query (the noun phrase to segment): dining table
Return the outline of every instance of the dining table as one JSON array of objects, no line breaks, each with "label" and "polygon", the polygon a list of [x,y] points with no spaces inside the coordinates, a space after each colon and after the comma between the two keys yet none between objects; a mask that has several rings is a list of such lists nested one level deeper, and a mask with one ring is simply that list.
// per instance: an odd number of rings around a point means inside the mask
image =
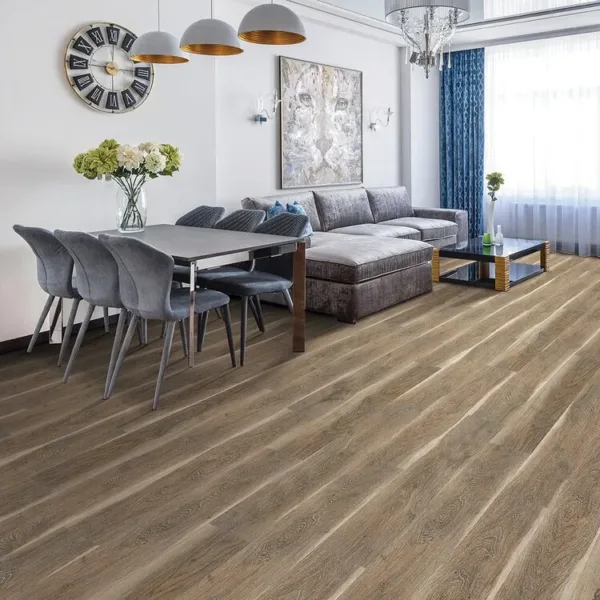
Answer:
[{"label": "dining table", "polygon": [[196,329],[194,325],[197,270],[203,270],[245,261],[251,261],[293,253],[293,283],[292,352],[304,352],[306,343],[306,240],[302,237],[293,237],[163,224],[147,226],[144,230],[137,232],[122,232],[116,230],[96,231],[94,235],[102,234],[131,237],[142,241],[173,257],[175,264],[189,268],[189,344],[188,363],[191,368],[195,363],[196,341]]}]

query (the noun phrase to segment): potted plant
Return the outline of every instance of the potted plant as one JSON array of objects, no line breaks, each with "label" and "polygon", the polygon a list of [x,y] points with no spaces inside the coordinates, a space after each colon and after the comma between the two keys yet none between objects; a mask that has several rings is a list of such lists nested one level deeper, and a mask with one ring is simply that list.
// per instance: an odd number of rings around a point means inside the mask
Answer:
[{"label": "potted plant", "polygon": [[494,227],[494,215],[495,203],[497,199],[497,193],[505,182],[502,173],[498,172],[491,172],[486,176],[488,195],[491,199],[488,203],[486,214],[486,222],[485,233],[490,235],[485,238],[490,241],[488,245],[493,245],[495,240]]},{"label": "potted plant", "polygon": [[76,157],[73,165],[76,172],[90,180],[103,178],[114,181],[120,189],[117,200],[117,226],[120,232],[131,232],[142,231],[146,226],[147,208],[144,186],[148,179],[155,179],[161,176],[172,176],[181,166],[182,157],[179,149],[172,145],[149,142],[142,143],[137,146],[121,145],[112,138],[101,143],[98,147]]}]

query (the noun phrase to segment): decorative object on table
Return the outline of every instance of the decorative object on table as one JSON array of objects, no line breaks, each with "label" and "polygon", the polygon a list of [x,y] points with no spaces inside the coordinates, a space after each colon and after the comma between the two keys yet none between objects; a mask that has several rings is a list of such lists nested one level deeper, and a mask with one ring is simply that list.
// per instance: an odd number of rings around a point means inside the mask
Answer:
[{"label": "decorative object on table", "polygon": [[[272,93],[265,96],[259,96],[257,99],[257,111],[253,119],[261,125],[269,120],[273,120],[275,118],[279,104],[281,103],[281,100],[276,89]],[[267,108],[265,108],[265,103],[267,104]]]},{"label": "decorative object on table", "polygon": [[117,211],[117,226],[120,232],[132,232],[141,231],[145,228],[147,209],[144,187],[147,179],[155,179],[161,176],[171,176],[180,169],[182,158],[179,149],[169,144],[160,144],[152,142],[141,143],[139,146],[121,145],[114,140],[110,139],[101,143],[99,147],[78,155],[73,162],[75,171],[90,180],[103,178],[113,180],[119,188]]},{"label": "decorative object on table", "polygon": [[281,184],[284,189],[304,187],[363,183],[362,72],[284,57],[280,57],[281,115]]},{"label": "decorative object on table", "polygon": [[485,232],[490,234],[492,243],[494,243],[494,219],[495,205],[497,198],[496,194],[505,183],[503,175],[498,172],[493,172],[486,175],[488,194],[491,200],[487,202],[486,213],[486,219]]},{"label": "decorative object on table", "polygon": [[137,38],[131,31],[121,26],[110,23],[93,23],[82,28],[73,36],[67,47],[65,59],[65,71],[69,82],[73,90],[80,99],[93,109],[108,113],[122,113],[131,111],[141,106],[148,97],[152,89],[154,77],[153,65],[146,63],[136,63],[130,58],[129,54]]},{"label": "decorative object on table", "polygon": [[194,54],[216,56],[227,56],[236,55],[242,53],[243,51],[236,33],[232,26],[221,20],[214,18],[214,0],[210,0],[210,18],[197,21],[188,27],[181,38],[180,45],[181,50]]},{"label": "decorative object on table", "polygon": [[303,23],[297,15],[290,9],[280,4],[276,4],[271,0],[270,4],[263,4],[255,7],[249,11],[241,21],[238,32],[239,38],[250,43],[272,45],[289,45],[301,43],[307,39]]},{"label": "decorative object on table", "polygon": [[487,232],[483,234],[482,242],[484,247],[490,247],[494,245],[493,241],[492,236],[491,234]]},{"label": "decorative object on table", "polygon": [[130,56],[133,61],[140,62],[162,64],[179,64],[189,62],[189,58],[183,53],[179,47],[179,42],[173,34],[167,32],[161,31],[161,23],[160,0],[157,0],[157,30],[146,33],[137,38],[130,50]]},{"label": "decorative object on table", "polygon": [[468,19],[470,15],[470,0],[386,0],[385,5],[386,21],[400,28],[402,34],[408,45],[406,52],[407,61],[424,69],[428,79],[431,70],[437,66],[441,72],[444,66],[444,48],[448,53],[447,65],[450,69],[452,65],[450,51],[451,41],[454,36],[458,24]]},{"label": "decorative object on table", "polygon": [[503,246],[504,242],[504,237],[501,229],[501,225],[497,225],[497,231],[495,235],[494,241],[496,246]]},{"label": "decorative object on table", "polygon": [[389,126],[391,117],[393,113],[390,106],[387,108],[375,108],[370,114],[370,122],[369,127],[374,133],[381,127],[386,128]]}]

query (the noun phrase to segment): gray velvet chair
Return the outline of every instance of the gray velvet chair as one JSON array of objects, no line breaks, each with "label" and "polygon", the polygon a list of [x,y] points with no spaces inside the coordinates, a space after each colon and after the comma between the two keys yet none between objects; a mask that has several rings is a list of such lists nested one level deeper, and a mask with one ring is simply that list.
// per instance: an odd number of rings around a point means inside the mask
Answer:
[{"label": "gray velvet chair", "polygon": [[84,319],[79,330],[63,379],[66,384],[72,371],[95,308],[100,307],[107,310],[111,308],[120,310],[115,337],[112,348],[105,387],[105,399],[107,396],[108,388],[122,339],[127,315],[127,311],[120,300],[118,269],[116,261],[104,245],[95,237],[84,232],[55,230],[55,235],[58,239],[70,253],[74,261],[79,294],[88,304]]},{"label": "gray velvet chair", "polygon": [[[154,319],[167,322],[162,355],[152,408],[157,409],[161,389],[171,349],[176,322],[184,322],[189,315],[189,293],[184,290],[172,288],[174,262],[172,257],[139,240],[122,236],[111,236],[103,234],[99,238],[112,254],[118,264],[120,297],[123,304],[133,315],[115,365],[108,389],[108,395],[112,393],[139,319]],[[200,290],[196,295],[195,311],[200,315],[216,308],[222,308],[228,340],[232,366],[236,367],[229,309],[229,297],[217,291],[209,290]]]},{"label": "gray velvet chair", "polygon": [[[229,295],[241,298],[241,329],[240,362],[243,367],[245,360],[248,303],[254,311],[261,332],[265,331],[259,295],[269,293],[281,293],[284,297],[289,309],[293,308],[289,290],[292,286],[293,272],[293,255],[289,254],[278,257],[259,260],[255,269],[250,271],[235,267],[224,267],[229,271],[225,273],[219,269],[200,272],[197,277],[197,282],[199,286],[219,291]],[[295,237],[302,237],[308,223],[308,216],[284,213],[266,221],[255,229],[255,233]]]},{"label": "gray velvet chair", "polygon": [[62,299],[69,299],[73,301],[66,328],[63,337],[58,360],[58,367],[61,365],[67,350],[75,318],[81,297],[73,284],[73,274],[74,262],[70,253],[51,231],[36,227],[28,227],[16,224],[12,229],[25,240],[37,257],[37,273],[39,285],[48,296],[27,349],[27,353],[31,353],[35,345],[44,322],[49,313],[55,298],[59,298],[50,329],[50,338],[56,326],[62,307]]},{"label": "gray velvet chair", "polygon": [[216,224],[223,216],[226,208],[214,206],[206,206],[202,205],[190,211],[181,217],[176,221],[176,225],[203,228],[213,228]]}]

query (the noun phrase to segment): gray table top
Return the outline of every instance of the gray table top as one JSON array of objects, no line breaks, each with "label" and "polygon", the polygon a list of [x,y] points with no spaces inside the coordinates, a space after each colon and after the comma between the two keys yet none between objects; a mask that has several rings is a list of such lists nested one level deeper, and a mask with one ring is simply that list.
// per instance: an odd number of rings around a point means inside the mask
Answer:
[{"label": "gray table top", "polygon": [[138,233],[121,233],[117,230],[96,231],[93,235],[105,234],[131,237],[141,240],[170,255],[177,261],[190,262],[202,259],[258,250],[267,248],[294,244],[304,239],[299,238],[233,231],[162,224],[149,226],[143,231]]}]

